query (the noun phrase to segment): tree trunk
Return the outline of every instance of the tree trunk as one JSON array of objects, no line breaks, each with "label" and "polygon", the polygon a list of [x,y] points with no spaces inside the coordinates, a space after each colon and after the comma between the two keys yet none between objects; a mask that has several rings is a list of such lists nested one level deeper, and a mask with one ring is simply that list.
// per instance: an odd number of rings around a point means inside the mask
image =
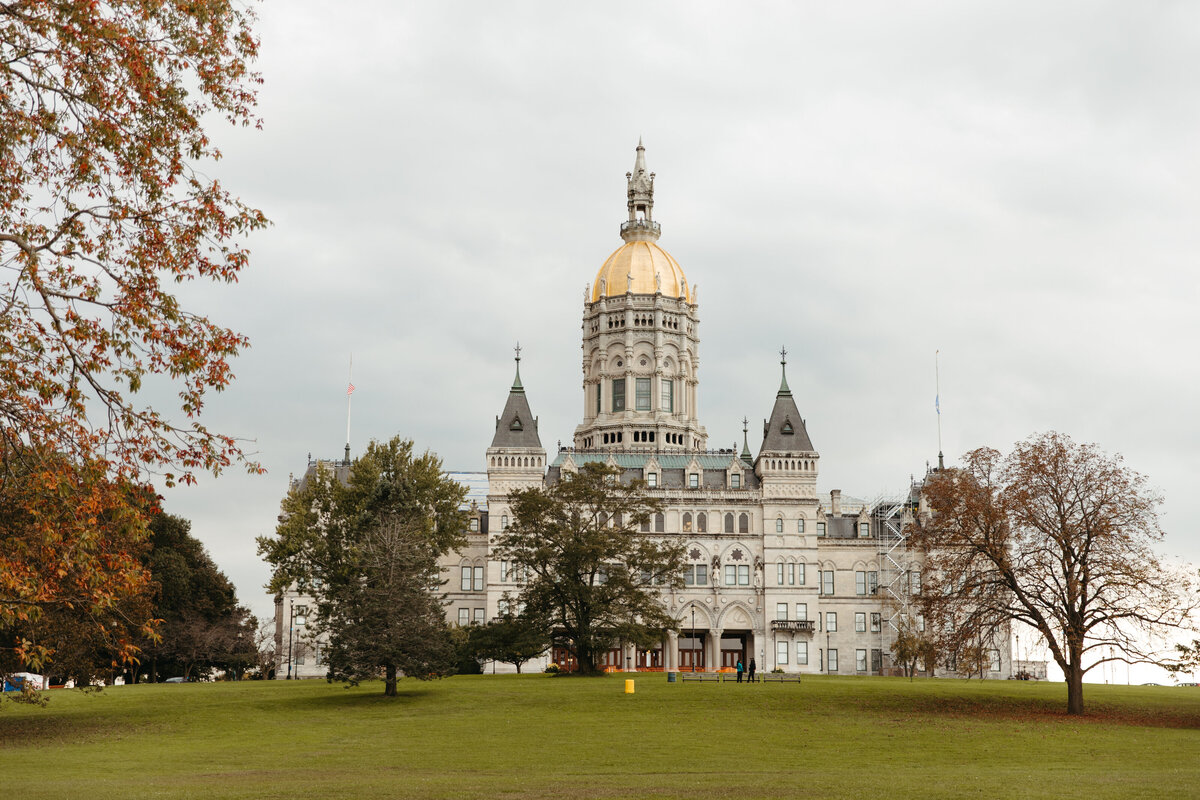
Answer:
[{"label": "tree trunk", "polygon": [[1083,670],[1078,661],[1067,666],[1066,678],[1068,693],[1068,714],[1081,716],[1084,712],[1083,689]]},{"label": "tree trunk", "polygon": [[516,662],[515,665],[517,674],[521,674],[521,662]]},{"label": "tree trunk", "polygon": [[387,664],[385,670],[385,696],[391,697],[395,697],[397,693],[397,671],[394,664]]}]

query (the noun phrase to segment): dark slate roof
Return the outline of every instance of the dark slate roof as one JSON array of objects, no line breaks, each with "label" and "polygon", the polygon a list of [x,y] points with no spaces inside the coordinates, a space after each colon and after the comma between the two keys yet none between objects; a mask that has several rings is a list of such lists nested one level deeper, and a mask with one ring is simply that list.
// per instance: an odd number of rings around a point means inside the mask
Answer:
[{"label": "dark slate roof", "polygon": [[[705,489],[726,489],[726,467],[738,458],[734,451],[710,452],[650,452],[628,453],[597,451],[560,451],[548,470],[546,480],[547,484],[552,484],[560,480],[562,463],[570,456],[578,467],[590,462],[607,463],[610,458],[622,469],[621,480],[626,483],[645,477],[645,465],[652,457],[659,463],[661,479],[659,488],[674,489],[688,488],[687,467],[695,460],[702,469],[701,487]],[[743,489],[753,489],[759,486],[758,477],[749,466],[743,463]]]},{"label": "dark slate roof", "polygon": [[508,448],[528,448],[541,449],[537,419],[532,414],[518,375],[509,395],[501,416],[497,418],[495,435],[490,446]]},{"label": "dark slate roof", "polygon": [[805,426],[805,422],[800,414],[784,377],[769,420],[765,422],[763,443],[760,449],[760,455],[765,452],[780,453],[800,453],[815,452]]}]

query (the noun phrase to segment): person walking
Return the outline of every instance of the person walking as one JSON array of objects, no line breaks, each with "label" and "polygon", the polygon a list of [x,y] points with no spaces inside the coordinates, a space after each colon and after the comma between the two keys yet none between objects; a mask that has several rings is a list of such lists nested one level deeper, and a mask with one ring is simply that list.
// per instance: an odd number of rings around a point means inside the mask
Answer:
[{"label": "person walking", "polygon": [[752,683],[755,681],[756,663],[754,658],[752,657],[749,662],[748,673],[748,682]]},{"label": "person walking", "polygon": [[736,663],[736,683],[742,683],[743,679],[743,674],[744,666],[742,660],[739,658]]}]

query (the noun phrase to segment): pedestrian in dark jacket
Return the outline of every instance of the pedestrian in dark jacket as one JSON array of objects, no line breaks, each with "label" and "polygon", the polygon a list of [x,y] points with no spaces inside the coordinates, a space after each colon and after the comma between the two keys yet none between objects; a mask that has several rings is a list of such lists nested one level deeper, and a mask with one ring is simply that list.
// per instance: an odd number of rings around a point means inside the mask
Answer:
[{"label": "pedestrian in dark jacket", "polygon": [[748,682],[754,682],[755,678],[756,666],[755,658],[751,658],[749,663],[748,674]]}]

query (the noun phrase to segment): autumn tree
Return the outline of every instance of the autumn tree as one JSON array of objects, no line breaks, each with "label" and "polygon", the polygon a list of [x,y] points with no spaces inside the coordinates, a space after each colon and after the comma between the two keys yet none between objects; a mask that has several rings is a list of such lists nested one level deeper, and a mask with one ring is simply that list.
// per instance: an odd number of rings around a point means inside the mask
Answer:
[{"label": "autumn tree", "polygon": [[[220,391],[232,380],[230,361],[247,343],[245,337],[185,308],[173,292],[175,284],[200,279],[232,283],[248,262],[241,237],[267,221],[209,175],[220,154],[205,128],[221,117],[236,125],[257,125],[253,110],[258,77],[248,66],[258,53],[251,12],[233,0],[203,2],[115,0],[107,2],[8,0],[0,4],[0,489],[2,507],[16,510],[30,495],[20,486],[26,475],[49,474],[63,461],[84,474],[83,488],[59,485],[57,517],[81,510],[64,543],[46,526],[0,543],[0,630],[32,620],[52,604],[77,602],[57,593],[61,579],[43,585],[28,578],[43,568],[37,559],[51,552],[50,565],[69,552],[73,571],[92,570],[88,602],[101,605],[145,580],[140,570],[101,567],[113,546],[89,520],[101,518],[92,511],[115,508],[127,495],[124,482],[142,482],[155,472],[169,485],[240,462],[251,469],[234,438],[210,430],[198,419],[209,391]],[[141,399],[149,389],[177,391],[180,405],[173,415]],[[147,507],[130,505],[130,512],[147,518]]]},{"label": "autumn tree", "polygon": [[641,530],[660,505],[646,496],[641,481],[622,482],[619,470],[593,461],[549,486],[518,490],[509,495],[514,521],[496,542],[500,553],[530,575],[518,598],[528,613],[547,622],[575,657],[581,674],[595,673],[598,657],[620,641],[651,645],[676,624],[659,600],[662,586],[682,586],[683,545],[653,538]]},{"label": "autumn tree", "polygon": [[1091,444],[1079,445],[1064,435],[1052,432],[1021,441],[1007,457],[987,447],[965,454],[962,466],[931,475],[921,496],[928,509],[912,538],[924,554],[929,574],[922,591],[958,604],[967,623],[977,629],[999,620],[1022,623],[1038,630],[1067,679],[1068,713],[1083,714],[1083,677],[1090,668],[1109,660],[1163,664],[1169,660],[1152,645],[1159,635],[1187,624],[1197,602],[1188,574],[1163,564],[1152,547],[1163,538],[1156,513],[1161,499],[1148,487],[1145,478]]},{"label": "autumn tree", "polygon": [[278,594],[291,588],[316,596],[316,613],[309,620],[316,634],[328,637],[327,657],[330,679],[352,683],[383,675],[386,695],[394,696],[400,674],[424,679],[448,673],[455,658],[437,588],[441,585],[438,557],[464,544],[468,515],[462,507],[466,489],[444,474],[440,460],[431,453],[415,456],[412,442],[398,437],[386,443],[371,442],[365,453],[351,464],[344,483],[322,464],[290,491],[275,536],[258,538],[259,552],[275,569],[269,588]]}]

